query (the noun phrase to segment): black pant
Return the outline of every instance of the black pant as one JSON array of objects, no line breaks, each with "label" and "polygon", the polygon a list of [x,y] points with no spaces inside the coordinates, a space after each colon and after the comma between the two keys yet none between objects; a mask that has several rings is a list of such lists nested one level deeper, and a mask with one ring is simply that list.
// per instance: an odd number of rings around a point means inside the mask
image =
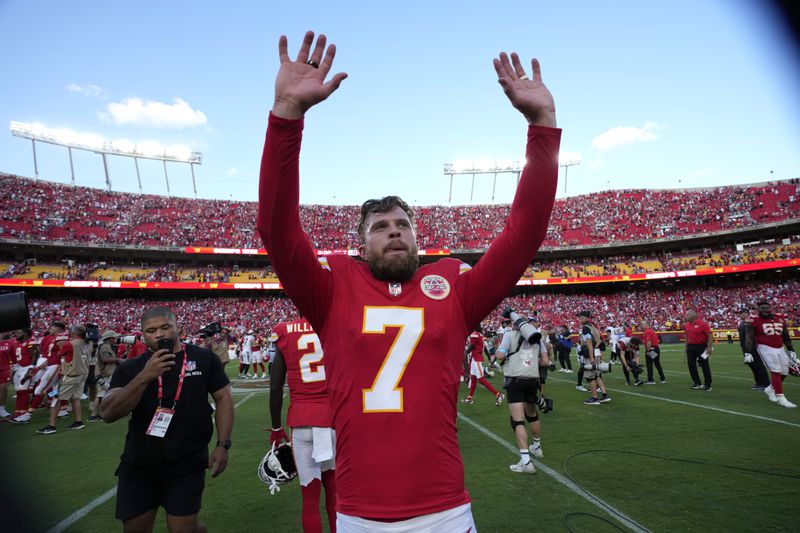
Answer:
[{"label": "black pant", "polygon": [[[635,381],[639,381],[639,367],[636,365],[635,360],[633,355],[626,352],[620,355],[625,356],[625,360],[630,367]],[[627,367],[623,364],[622,368],[626,383],[630,384],[630,374]]]},{"label": "black pant", "polygon": [[583,383],[584,369],[583,365],[579,360],[579,367],[577,375],[577,385],[582,387]]},{"label": "black pant", "polygon": [[753,359],[753,363],[746,363],[750,368],[754,376],[756,385],[766,387],[770,385],[770,380],[767,371],[759,354],[757,353],[752,354]]},{"label": "black pant", "polygon": [[652,350],[657,354],[655,358],[651,358],[650,356],[646,356],[646,360],[647,376],[648,382],[653,382],[653,366],[655,365],[660,377],[660,381],[665,381],[665,375],[660,362],[660,347],[653,347]]},{"label": "black pant", "polygon": [[698,362],[702,369],[704,380],[704,384],[706,388],[710,388],[712,381],[710,366],[708,358],[704,359],[699,356],[706,350],[707,344],[688,344],[686,349],[688,369],[694,385],[701,385],[697,367]]},{"label": "black pant", "polygon": [[558,350],[558,356],[559,362],[563,370],[565,368],[571,370],[572,370],[571,362],[570,360],[571,350]]}]

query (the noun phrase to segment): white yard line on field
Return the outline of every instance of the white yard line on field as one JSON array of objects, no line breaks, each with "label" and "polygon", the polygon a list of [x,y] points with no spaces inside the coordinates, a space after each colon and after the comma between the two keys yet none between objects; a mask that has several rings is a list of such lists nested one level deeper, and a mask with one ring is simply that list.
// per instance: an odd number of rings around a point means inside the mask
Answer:
[{"label": "white yard line on field", "polygon": [[[608,387],[605,388],[609,391],[655,400],[683,405],[720,412],[733,415],[757,419],[769,422],[800,428],[800,424],[753,414],[739,412],[685,401],[666,398],[639,393]],[[568,381],[563,379],[551,378],[551,380],[566,383],[570,383],[574,384],[574,381]],[[705,393],[699,391],[701,395]]]},{"label": "white yard line on field", "polygon": [[[535,461],[536,468],[557,481],[579,496],[580,496],[607,513],[629,529],[638,533],[648,533],[649,530],[634,520],[601,499],[579,486],[563,475],[538,461]],[[513,455],[518,455],[519,450],[513,445],[483,426],[462,414],[458,412],[458,418],[464,421],[483,434],[509,450]]]}]

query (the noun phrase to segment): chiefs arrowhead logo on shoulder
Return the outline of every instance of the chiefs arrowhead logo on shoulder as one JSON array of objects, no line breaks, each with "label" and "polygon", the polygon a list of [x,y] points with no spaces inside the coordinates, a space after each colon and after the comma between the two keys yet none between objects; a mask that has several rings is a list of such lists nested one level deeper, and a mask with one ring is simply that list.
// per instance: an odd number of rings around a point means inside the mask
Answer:
[{"label": "chiefs arrowhead logo on shoulder", "polygon": [[422,278],[420,282],[420,287],[423,293],[430,298],[436,300],[441,300],[447,297],[450,292],[450,284],[444,277],[437,275],[427,275]]}]

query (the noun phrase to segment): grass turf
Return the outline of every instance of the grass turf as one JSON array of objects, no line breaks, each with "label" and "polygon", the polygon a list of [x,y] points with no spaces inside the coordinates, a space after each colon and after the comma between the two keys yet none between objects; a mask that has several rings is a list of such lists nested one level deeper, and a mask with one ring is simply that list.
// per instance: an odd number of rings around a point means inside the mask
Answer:
[{"label": "grass turf", "polygon": [[[651,531],[761,531],[793,529],[789,506],[800,494],[800,472],[794,450],[800,428],[800,409],[784,409],[768,401],[763,393],[751,391],[752,375],[743,363],[737,345],[720,344],[712,357],[713,392],[691,390],[681,346],[665,346],[662,355],[668,383],[637,387],[626,386],[618,365],[605,379],[613,401],[600,407],[581,404],[588,395],[575,390],[575,374],[550,373],[546,394],[555,400],[555,411],[541,416],[545,458],[538,462],[556,474],[554,478],[542,468],[533,476],[510,473],[508,465],[518,460],[505,406],[495,407],[493,397],[479,386],[473,405],[460,405],[459,437],[476,524],[483,532],[574,531],[616,531],[627,527],[579,493],[583,489]],[[37,435],[34,429],[46,425],[46,412],[37,410],[30,425],[0,424],[0,440],[5,457],[2,478],[13,487],[38,524],[32,530],[47,530],[115,488],[115,472],[128,424],[89,423],[82,431],[64,431],[71,418],[60,420],[57,434]],[[251,382],[236,392],[236,421],[228,470],[215,480],[207,476],[201,518],[212,532],[301,531],[299,483],[294,482],[272,497],[254,472],[267,446],[267,391]],[[120,530],[114,518],[115,496],[109,497],[63,531],[75,532]],[[800,402],[800,379],[788,377],[785,386],[788,399]],[[154,531],[167,531],[161,511]],[[502,375],[491,379],[499,387]],[[228,364],[232,378],[237,368]],[[89,409],[84,401],[85,420]]]}]

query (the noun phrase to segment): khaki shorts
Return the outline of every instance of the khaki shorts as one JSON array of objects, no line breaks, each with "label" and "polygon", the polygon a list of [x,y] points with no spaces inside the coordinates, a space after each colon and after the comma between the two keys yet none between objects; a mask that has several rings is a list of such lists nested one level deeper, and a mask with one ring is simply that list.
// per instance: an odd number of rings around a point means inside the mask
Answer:
[{"label": "khaki shorts", "polygon": [[59,386],[58,396],[59,400],[65,400],[80,399],[87,376],[83,375],[81,376],[67,376],[63,377]]}]

